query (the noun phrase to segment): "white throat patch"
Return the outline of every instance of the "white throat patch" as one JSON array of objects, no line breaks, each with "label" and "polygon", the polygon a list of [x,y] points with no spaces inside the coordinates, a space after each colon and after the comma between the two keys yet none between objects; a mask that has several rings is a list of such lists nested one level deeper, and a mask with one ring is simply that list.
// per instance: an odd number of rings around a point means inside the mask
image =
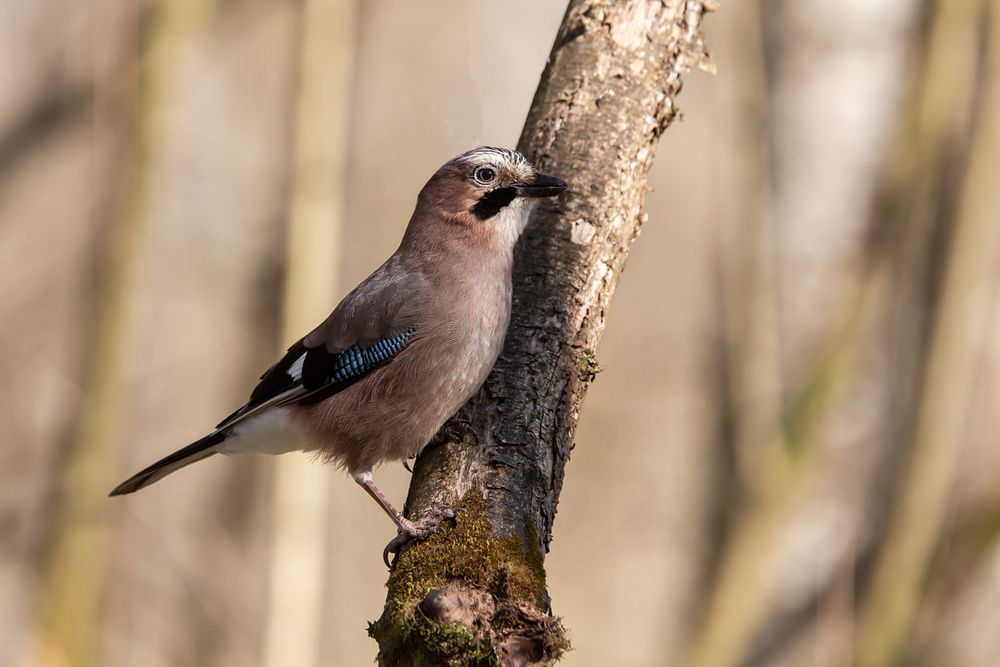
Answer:
[{"label": "white throat patch", "polygon": [[519,237],[527,224],[536,201],[521,197],[517,197],[506,206],[501,209],[491,222],[496,226],[498,232],[507,248],[512,250]]}]

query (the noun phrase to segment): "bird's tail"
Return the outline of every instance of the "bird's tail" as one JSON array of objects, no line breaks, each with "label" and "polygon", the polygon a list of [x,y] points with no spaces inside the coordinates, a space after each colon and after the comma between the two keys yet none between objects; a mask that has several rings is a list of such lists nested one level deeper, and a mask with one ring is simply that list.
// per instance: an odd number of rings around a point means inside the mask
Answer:
[{"label": "bird's tail", "polygon": [[226,434],[221,431],[216,431],[169,455],[137,473],[116,487],[111,491],[110,496],[115,496],[133,493],[188,465],[208,457],[216,453],[215,447],[226,439]]}]

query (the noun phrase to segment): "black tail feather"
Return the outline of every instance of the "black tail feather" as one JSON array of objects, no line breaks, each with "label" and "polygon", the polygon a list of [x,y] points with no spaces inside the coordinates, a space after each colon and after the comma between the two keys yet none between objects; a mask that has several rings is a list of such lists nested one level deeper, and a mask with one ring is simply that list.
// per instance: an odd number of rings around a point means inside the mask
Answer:
[{"label": "black tail feather", "polygon": [[133,493],[186,466],[215,454],[213,447],[224,441],[226,437],[224,432],[216,431],[181,449],[165,457],[134,475],[111,491],[110,496],[115,496]]}]

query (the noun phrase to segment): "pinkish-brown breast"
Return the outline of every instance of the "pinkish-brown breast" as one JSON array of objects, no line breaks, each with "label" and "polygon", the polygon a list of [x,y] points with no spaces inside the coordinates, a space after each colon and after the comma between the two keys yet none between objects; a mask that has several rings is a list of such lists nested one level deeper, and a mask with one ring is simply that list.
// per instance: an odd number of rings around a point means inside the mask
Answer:
[{"label": "pinkish-brown breast", "polygon": [[[299,408],[322,453],[354,474],[368,470],[384,461],[401,459],[417,454],[442,426],[482,385],[501,350],[509,320],[511,298],[510,253],[486,244],[477,251],[454,248],[453,261],[424,269],[430,273],[427,282],[432,293],[425,299],[415,338],[392,361],[339,393],[313,406]],[[447,247],[434,255],[439,258],[448,256]]]}]

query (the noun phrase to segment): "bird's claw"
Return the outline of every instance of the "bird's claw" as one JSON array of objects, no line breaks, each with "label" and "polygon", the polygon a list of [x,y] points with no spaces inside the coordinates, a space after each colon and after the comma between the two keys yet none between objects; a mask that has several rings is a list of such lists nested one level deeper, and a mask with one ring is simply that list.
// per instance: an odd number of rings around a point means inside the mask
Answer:
[{"label": "bird's claw", "polygon": [[[464,508],[452,508],[442,503],[438,503],[423,517],[417,521],[412,521],[404,518],[396,536],[387,544],[383,551],[383,561],[387,568],[391,568],[403,547],[411,541],[421,541],[438,532],[443,522],[454,518],[458,512],[464,511]],[[390,562],[390,553],[395,557]]]}]

